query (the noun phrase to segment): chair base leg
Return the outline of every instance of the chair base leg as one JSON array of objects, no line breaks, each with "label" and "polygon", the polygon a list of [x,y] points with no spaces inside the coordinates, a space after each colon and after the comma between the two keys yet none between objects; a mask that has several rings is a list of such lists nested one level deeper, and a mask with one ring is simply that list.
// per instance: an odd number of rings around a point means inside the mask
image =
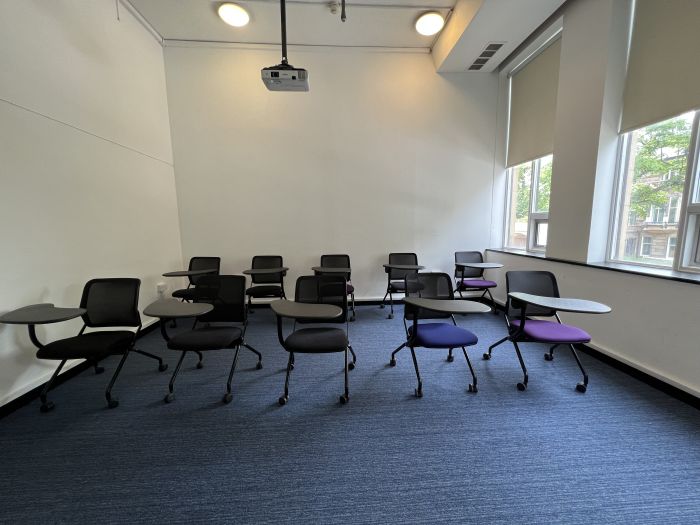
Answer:
[{"label": "chair base leg", "polygon": [[153,354],[142,350],[136,349],[134,349],[135,352],[140,354],[144,356],[158,361],[159,364],[158,369],[160,372],[167,370],[168,366],[168,364],[163,362],[162,358]]},{"label": "chair base leg", "polygon": [[500,340],[489,347],[488,352],[483,354],[483,360],[487,360],[491,359],[493,349],[503,343],[509,339],[509,335]]},{"label": "chair base leg", "polygon": [[514,340],[513,342],[520,365],[523,372],[523,381],[516,384],[518,391],[522,391],[526,390],[528,383],[528,375],[527,370],[525,365],[519,348],[517,343]]},{"label": "chair base leg", "polygon": [[180,371],[182,364],[187,353],[187,351],[183,351],[179,359],[175,369],[169,383],[169,391],[164,398],[164,403],[171,403],[174,399],[174,384],[177,377]]},{"label": "chair base leg", "polygon": [[231,402],[232,400],[231,386],[233,377],[236,367],[239,354],[240,346],[237,346],[235,350],[233,362],[230,371],[228,378],[227,385],[227,391],[224,395],[222,399],[223,403],[227,404]]},{"label": "chair base leg", "polygon": [[489,289],[488,288],[485,290],[485,294],[488,294],[492,307],[494,316],[499,314],[498,309],[495,301]]},{"label": "chair base leg", "polygon": [[578,392],[585,393],[587,389],[588,381],[588,376],[581,362],[573,344],[569,344],[570,348],[579,368],[583,375],[583,381],[576,385],[576,389]]},{"label": "chair base leg", "polygon": [[353,370],[355,368],[357,359],[356,355],[352,347],[349,344],[348,349],[352,356],[352,360],[348,365],[349,370]]},{"label": "chair base leg", "polygon": [[258,357],[258,361],[256,365],[256,369],[259,370],[263,368],[262,361],[262,354],[254,348],[246,343],[245,342],[241,345],[245,347],[245,348],[253,353]]},{"label": "chair base leg", "polygon": [[198,369],[202,369],[204,365],[203,364],[203,354],[199,351],[195,351],[196,355],[197,354],[199,359],[197,364],[196,367]]},{"label": "chair base leg", "polygon": [[478,393],[477,384],[477,379],[472,365],[465,347],[462,347],[462,350],[469,369],[471,374],[472,379],[472,383],[468,384],[468,392],[473,393]]},{"label": "chair base leg", "polygon": [[422,382],[420,375],[417,359],[415,353],[414,347],[410,347],[413,362],[418,384],[417,388],[414,391],[415,396],[419,398],[423,397]]},{"label": "chair base leg", "polygon": [[392,352],[389,364],[391,367],[396,366],[397,362],[395,357],[397,353],[407,346],[407,343],[402,343],[397,349]]},{"label": "chair base leg", "polygon": [[47,394],[54,382],[56,378],[67,361],[68,360],[62,360],[52,375],[49,381],[45,385],[41,392],[40,396],[41,402],[40,411],[43,413],[47,413],[55,408],[55,404],[47,399]]},{"label": "chair base leg", "polygon": [[344,354],[345,359],[344,376],[344,394],[340,396],[339,400],[341,404],[347,404],[349,400],[349,379],[348,375],[349,370],[348,355],[348,348],[346,348]]},{"label": "chair base leg", "polygon": [[116,408],[119,404],[118,398],[111,396],[111,391],[120,373],[123,366],[127,359],[131,349],[127,349],[127,351],[123,355],[111,379],[105,392],[105,396],[108,404],[108,408]]},{"label": "chair base leg", "polygon": [[290,351],[287,368],[285,383],[284,391],[284,395],[279,398],[278,402],[280,406],[284,406],[288,402],[289,394],[289,384],[290,374],[294,364],[294,354]]},{"label": "chair base leg", "polygon": [[454,361],[453,350],[451,347],[448,352],[448,355],[446,359],[447,362],[452,362]]},{"label": "chair base leg", "polygon": [[349,320],[350,322],[354,322],[356,320],[355,303],[354,292],[350,295],[351,297],[351,312],[352,312],[351,316]]},{"label": "chair base leg", "polygon": [[552,346],[551,346],[549,350],[549,352],[544,353],[544,359],[547,361],[552,361],[554,357],[553,353],[555,349],[560,345],[556,344]]},{"label": "chair base leg", "polygon": [[390,312],[387,318],[389,319],[393,319],[394,318],[393,301],[393,295],[390,291],[389,293],[390,305]]}]

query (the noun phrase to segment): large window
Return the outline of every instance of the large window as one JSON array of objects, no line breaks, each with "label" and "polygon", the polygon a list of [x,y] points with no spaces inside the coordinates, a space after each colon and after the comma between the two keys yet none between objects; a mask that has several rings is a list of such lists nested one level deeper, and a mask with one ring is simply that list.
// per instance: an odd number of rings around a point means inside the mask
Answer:
[{"label": "large window", "polygon": [[508,207],[509,211],[506,232],[506,247],[534,251],[544,251],[547,243],[549,203],[550,196],[552,169],[552,155],[517,165],[508,170]]},{"label": "large window", "polygon": [[618,173],[619,181],[614,220],[616,227],[611,239],[610,260],[679,269],[700,270],[698,241],[700,236],[700,192],[697,167],[698,149],[697,129],[700,112],[690,112],[685,114],[635,130],[623,135]]}]

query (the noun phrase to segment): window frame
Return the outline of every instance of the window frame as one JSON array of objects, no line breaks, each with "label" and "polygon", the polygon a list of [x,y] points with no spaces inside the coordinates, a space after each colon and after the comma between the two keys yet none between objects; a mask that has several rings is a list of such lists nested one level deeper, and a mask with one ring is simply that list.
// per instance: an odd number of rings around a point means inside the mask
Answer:
[{"label": "window frame", "polygon": [[[609,231],[606,263],[621,264],[650,268],[654,268],[695,273],[700,273],[700,131],[700,107],[657,122],[649,123],[645,127],[660,123],[690,112],[694,113],[689,144],[684,186],[682,195],[678,196],[676,246],[671,266],[617,259],[613,256],[618,250],[620,229],[623,222],[627,224],[628,218],[621,217],[621,205],[626,188],[631,149],[631,135],[636,129],[624,133],[619,136],[615,173],[614,192],[611,209],[611,227]],[[643,236],[638,247],[640,257],[643,245]],[[670,213],[670,201],[666,206],[666,212]],[[665,222],[670,223],[671,216]]]}]

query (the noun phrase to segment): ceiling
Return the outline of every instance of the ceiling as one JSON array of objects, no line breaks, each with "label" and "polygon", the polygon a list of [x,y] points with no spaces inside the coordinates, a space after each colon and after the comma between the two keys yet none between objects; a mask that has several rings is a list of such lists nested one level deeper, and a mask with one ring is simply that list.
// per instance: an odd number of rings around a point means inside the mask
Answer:
[{"label": "ceiling", "polygon": [[[465,71],[489,42],[499,42],[505,44],[481,72],[491,71],[566,0],[346,0],[347,22],[340,21],[340,12],[332,14],[328,4],[333,0],[287,0],[287,37],[289,45],[316,46],[393,48],[432,50],[436,68],[440,72]],[[128,0],[131,4],[165,41],[181,41],[259,44],[280,44],[280,17],[278,0],[231,0],[248,9],[252,21],[244,28],[229,27],[218,18],[217,10],[221,0]],[[437,37],[420,36],[413,27],[419,15],[430,10],[440,11],[447,19],[447,26]]]}]

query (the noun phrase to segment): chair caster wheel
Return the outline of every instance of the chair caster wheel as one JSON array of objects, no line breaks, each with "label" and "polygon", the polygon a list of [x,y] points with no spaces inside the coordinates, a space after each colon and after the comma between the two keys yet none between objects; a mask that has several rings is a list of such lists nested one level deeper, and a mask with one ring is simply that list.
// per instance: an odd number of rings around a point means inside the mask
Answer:
[{"label": "chair caster wheel", "polygon": [[394,315],[393,314],[389,314],[387,318],[389,319],[393,319],[394,317]]},{"label": "chair caster wheel", "polygon": [[553,359],[553,355],[548,354],[550,353],[545,353],[544,355],[544,359],[547,361],[552,361]]},{"label": "chair caster wheel", "polygon": [[379,307],[380,309],[384,309],[385,307],[384,303],[383,305],[382,303]]},{"label": "chair caster wheel", "polygon": [[351,361],[348,365],[348,369],[350,370],[354,370],[355,368],[355,364],[352,362]]},{"label": "chair caster wheel", "polygon": [[231,402],[232,400],[232,395],[231,393],[227,393],[223,396],[222,400],[224,404],[227,404]]},{"label": "chair caster wheel", "polygon": [[454,360],[454,356],[452,355],[448,355],[446,359],[447,362],[453,362]]},{"label": "chair caster wheel", "polygon": [[349,400],[349,396],[348,396],[344,394],[339,397],[339,400],[342,405],[347,404]]},{"label": "chair caster wheel", "polygon": [[349,320],[350,322],[354,322],[356,319],[355,315],[352,315]]},{"label": "chair caster wheel", "polygon": [[578,383],[576,386],[576,390],[581,393],[585,393],[587,389],[587,387],[586,385],[582,383]]},{"label": "chair caster wheel", "polygon": [[290,370],[294,370],[295,366],[293,362],[290,366]]},{"label": "chair caster wheel", "polygon": [[256,366],[256,369],[259,370],[263,368],[262,362],[260,361],[259,360]]},{"label": "chair caster wheel", "polygon": [[423,393],[422,388],[419,388],[414,390],[415,397],[420,398],[424,397],[423,396]]},{"label": "chair caster wheel", "polygon": [[173,393],[168,393],[164,398],[164,402],[166,403],[170,403],[174,400],[174,396]]},{"label": "chair caster wheel", "polygon": [[115,408],[119,406],[119,403],[118,399],[114,398],[112,398],[108,400],[108,408],[112,409]]},{"label": "chair caster wheel", "polygon": [[55,404],[50,401],[45,402],[47,403],[42,403],[40,407],[40,411],[43,413],[47,413],[54,409],[55,408]]},{"label": "chair caster wheel", "polygon": [[520,391],[525,391],[527,387],[527,385],[523,383],[517,383],[517,389]]},{"label": "chair caster wheel", "polygon": [[167,370],[168,368],[168,364],[166,363],[161,363],[158,368],[159,371],[162,372]]},{"label": "chair caster wheel", "polygon": [[471,384],[469,384],[468,388],[468,392],[471,393],[477,393],[478,391],[477,387],[475,385]]},{"label": "chair caster wheel", "polygon": [[104,373],[105,370],[104,367],[98,366],[99,367],[95,367],[95,373],[96,375]]},{"label": "chair caster wheel", "polygon": [[483,356],[483,360],[489,360],[491,359],[491,355],[487,353],[484,353]]},{"label": "chair caster wheel", "polygon": [[389,363],[389,365],[393,367],[397,365],[396,359],[392,358]]},{"label": "chair caster wheel", "polygon": [[199,361],[196,366],[197,369],[202,369],[203,367],[203,363],[200,361]]},{"label": "chair caster wheel", "polygon": [[284,406],[287,403],[288,399],[286,396],[283,396],[278,399],[278,402],[280,406]]}]

